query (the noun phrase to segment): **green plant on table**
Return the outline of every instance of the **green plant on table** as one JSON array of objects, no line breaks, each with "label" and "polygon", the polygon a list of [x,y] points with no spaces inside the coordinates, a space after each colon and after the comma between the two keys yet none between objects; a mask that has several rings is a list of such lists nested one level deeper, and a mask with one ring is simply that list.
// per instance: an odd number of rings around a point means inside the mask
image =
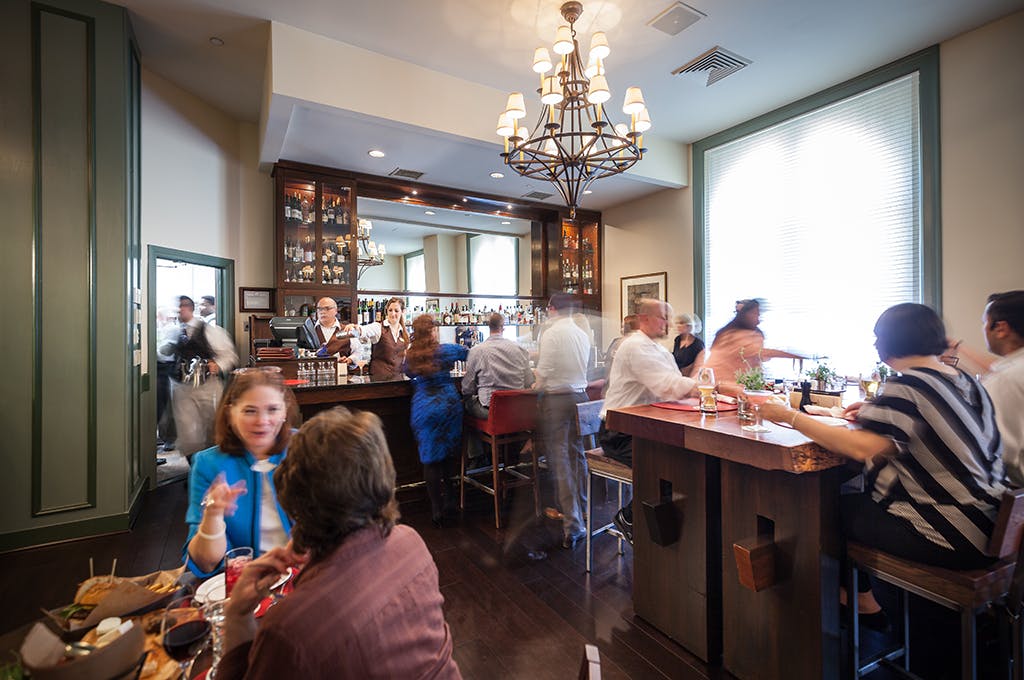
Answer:
[{"label": "green plant on table", "polygon": [[877,362],[875,371],[878,375],[881,382],[885,382],[891,373],[891,369],[883,362]]},{"label": "green plant on table", "polygon": [[[766,389],[766,383],[763,368],[760,363],[755,367],[751,366],[745,357],[743,347],[740,350],[740,357],[747,368],[737,371],[735,375],[736,381],[746,389],[753,391]],[[761,354],[759,350],[757,358],[761,359]]]},{"label": "green plant on table", "polygon": [[814,369],[806,371],[806,374],[810,379],[818,381],[819,389],[826,389],[830,385],[839,382],[839,374],[826,363],[821,363]]}]

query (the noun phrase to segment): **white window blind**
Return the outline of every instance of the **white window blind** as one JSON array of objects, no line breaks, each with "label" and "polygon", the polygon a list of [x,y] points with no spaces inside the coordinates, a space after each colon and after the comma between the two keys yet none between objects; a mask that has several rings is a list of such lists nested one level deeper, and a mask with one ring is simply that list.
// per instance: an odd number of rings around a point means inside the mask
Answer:
[{"label": "white window blind", "polygon": [[706,151],[704,157],[704,304],[708,344],[716,331],[732,318],[736,299],[765,298],[761,327],[766,336],[766,346],[828,356],[830,364],[846,375],[869,371],[877,360],[872,329],[881,311],[896,303],[922,300],[921,139],[919,107],[919,77],[916,72]]},{"label": "white window blind", "polygon": [[518,295],[518,272],[517,239],[513,237],[489,235],[473,235],[468,242],[470,277],[470,292],[474,297],[475,306],[479,309],[487,308],[496,309],[500,306],[515,305],[514,301],[484,298],[480,295]]},{"label": "white window blind", "polygon": [[[405,256],[404,260],[405,264],[405,287],[407,291],[414,292],[422,292],[426,291],[425,273],[425,258],[424,253],[420,252],[416,254]],[[423,311],[426,298],[423,296],[414,296],[410,295],[408,299],[409,308],[414,310],[418,308]]]}]

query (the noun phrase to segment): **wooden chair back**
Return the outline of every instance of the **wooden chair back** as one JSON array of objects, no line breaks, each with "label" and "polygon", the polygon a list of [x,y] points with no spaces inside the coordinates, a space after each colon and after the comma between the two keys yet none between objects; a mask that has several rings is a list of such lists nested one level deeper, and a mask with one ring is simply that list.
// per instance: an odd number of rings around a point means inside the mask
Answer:
[{"label": "wooden chair back", "polygon": [[1024,536],[1024,488],[1008,490],[1004,492],[997,516],[995,527],[986,552],[989,556],[1001,559],[1007,559],[1017,554]]},{"label": "wooden chair back", "polygon": [[597,437],[601,424],[600,413],[604,404],[604,400],[598,399],[599,400],[590,401],[577,404],[577,421],[579,433],[583,440],[584,449],[588,450],[597,448],[599,444],[597,441]]}]

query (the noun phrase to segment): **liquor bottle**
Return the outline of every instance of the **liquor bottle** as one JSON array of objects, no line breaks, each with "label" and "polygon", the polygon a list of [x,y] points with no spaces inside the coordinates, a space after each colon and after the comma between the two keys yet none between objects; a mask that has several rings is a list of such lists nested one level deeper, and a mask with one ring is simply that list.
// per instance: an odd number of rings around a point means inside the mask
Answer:
[{"label": "liquor bottle", "polygon": [[374,307],[374,321],[379,323],[383,321],[384,316],[383,307],[383,301],[376,301]]},{"label": "liquor bottle", "polygon": [[305,224],[311,223],[310,210],[311,206],[309,200],[307,196],[303,195],[300,200],[301,221]]},{"label": "liquor bottle", "polygon": [[446,308],[442,316],[442,324],[447,326],[452,324],[452,315],[450,311]]},{"label": "liquor bottle", "polygon": [[324,217],[324,221],[326,222],[335,223],[335,201],[332,199],[328,205]]}]

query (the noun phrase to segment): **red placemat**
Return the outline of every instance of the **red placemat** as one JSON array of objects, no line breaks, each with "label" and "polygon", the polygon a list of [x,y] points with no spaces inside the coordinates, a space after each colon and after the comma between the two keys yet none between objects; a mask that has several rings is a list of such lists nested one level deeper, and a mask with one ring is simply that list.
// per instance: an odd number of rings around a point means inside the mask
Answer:
[{"label": "red placemat", "polygon": [[[653,406],[666,409],[673,410],[693,412],[699,412],[699,399],[695,397],[683,400],[680,402],[661,402],[650,404]],[[738,409],[738,405],[719,401],[717,407],[719,412],[728,411],[734,411]]]}]

